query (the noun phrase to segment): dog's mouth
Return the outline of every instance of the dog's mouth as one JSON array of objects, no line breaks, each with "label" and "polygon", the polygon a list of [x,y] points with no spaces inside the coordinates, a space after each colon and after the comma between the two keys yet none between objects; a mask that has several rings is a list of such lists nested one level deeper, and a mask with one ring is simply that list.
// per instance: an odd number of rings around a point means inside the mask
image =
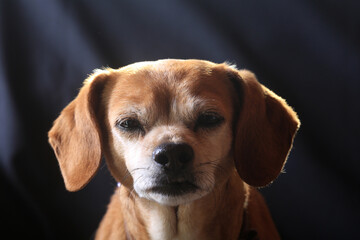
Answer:
[{"label": "dog's mouth", "polygon": [[167,196],[171,196],[171,197],[183,195],[196,192],[198,190],[198,186],[194,183],[193,175],[189,173],[185,172],[180,173],[168,172],[169,173],[164,173],[157,176],[155,183],[149,190],[154,193],[155,193]]},{"label": "dog's mouth", "polygon": [[[140,197],[155,201],[161,204],[171,206],[176,206],[190,202],[202,197],[207,194],[208,194],[211,189],[202,187],[196,177],[192,172],[183,172],[170,174],[164,172],[154,176],[154,175],[148,179],[141,182],[138,181],[137,183],[142,183],[134,186],[136,191]],[[141,188],[141,185],[145,187]]]},{"label": "dog's mouth", "polygon": [[135,179],[141,179],[134,182],[134,189],[139,196],[146,199],[154,201],[163,205],[172,206],[176,206],[188,203],[204,196],[209,193],[212,189],[211,182],[204,187],[204,182],[207,183],[207,182],[199,180],[199,176],[195,174],[190,170],[184,170],[182,171],[163,171],[159,173],[146,176],[142,174],[136,177]]},{"label": "dog's mouth", "polygon": [[179,182],[163,182],[161,181],[155,186],[150,189],[151,192],[169,196],[178,196],[190,193],[194,193],[198,190],[198,186],[197,186],[191,182],[187,181]]}]

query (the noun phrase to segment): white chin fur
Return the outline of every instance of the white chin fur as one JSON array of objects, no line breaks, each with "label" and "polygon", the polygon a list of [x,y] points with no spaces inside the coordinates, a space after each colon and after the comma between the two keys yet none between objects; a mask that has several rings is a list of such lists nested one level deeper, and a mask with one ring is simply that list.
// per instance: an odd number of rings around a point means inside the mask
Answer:
[{"label": "white chin fur", "polygon": [[186,204],[193,201],[199,199],[209,193],[204,191],[200,190],[199,190],[193,193],[189,193],[181,195],[175,196],[171,196],[163,194],[151,192],[148,192],[144,193],[143,191],[139,191],[135,190],[138,194],[140,197],[145,198],[149,200],[154,201],[162,205],[171,206],[176,206]]}]

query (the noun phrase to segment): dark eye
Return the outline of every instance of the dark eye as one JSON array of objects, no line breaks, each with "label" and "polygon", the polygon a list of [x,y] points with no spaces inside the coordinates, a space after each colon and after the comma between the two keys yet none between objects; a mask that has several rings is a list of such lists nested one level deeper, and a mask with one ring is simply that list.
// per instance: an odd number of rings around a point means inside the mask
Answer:
[{"label": "dark eye", "polygon": [[206,112],[201,114],[200,114],[197,120],[195,129],[202,128],[212,128],[218,126],[222,123],[223,123],[224,119],[222,116],[217,113],[213,112]]},{"label": "dark eye", "polygon": [[138,131],[143,131],[143,128],[141,124],[137,119],[129,118],[127,119],[125,119],[118,122],[117,125],[120,129],[131,132]]}]

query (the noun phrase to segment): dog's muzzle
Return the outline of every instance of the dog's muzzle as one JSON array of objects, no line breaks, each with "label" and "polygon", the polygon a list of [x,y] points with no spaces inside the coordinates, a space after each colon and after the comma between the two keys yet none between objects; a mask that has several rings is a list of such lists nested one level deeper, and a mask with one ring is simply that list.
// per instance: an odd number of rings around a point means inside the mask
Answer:
[{"label": "dog's muzzle", "polygon": [[156,192],[162,194],[174,196],[175,195],[181,195],[186,193],[195,192],[198,188],[194,183],[194,177],[191,171],[191,164],[194,158],[194,153],[193,148],[189,145],[185,143],[164,143],[155,148],[152,155],[152,158],[159,168],[158,175],[156,178],[156,185],[150,191]]}]

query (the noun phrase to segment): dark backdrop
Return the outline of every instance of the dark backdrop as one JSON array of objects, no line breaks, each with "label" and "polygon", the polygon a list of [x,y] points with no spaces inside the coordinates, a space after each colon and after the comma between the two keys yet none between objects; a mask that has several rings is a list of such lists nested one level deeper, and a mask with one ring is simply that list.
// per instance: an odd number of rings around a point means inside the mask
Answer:
[{"label": "dark backdrop", "polygon": [[358,96],[360,89],[360,53],[360,0],[289,0],[179,1],[158,1],[138,0],[116,1],[77,0],[71,1],[49,0],[0,0],[0,227],[2,236],[10,233],[11,239],[26,237],[30,239],[90,239],[106,209],[109,197],[116,185],[104,164],[92,182],[84,189],[75,193],[68,193],[65,189],[55,157],[47,142],[47,132],[63,107],[75,97],[84,80],[93,69],[105,66],[116,68],[138,61],[166,58],[198,58],[219,62],[228,61],[255,72],[261,82],[286,99],[299,114],[302,124],[286,167],[286,174],[282,174],[270,187],[262,189],[279,230],[284,239],[355,239],[359,231],[359,193],[360,187],[359,138],[360,110]]}]

